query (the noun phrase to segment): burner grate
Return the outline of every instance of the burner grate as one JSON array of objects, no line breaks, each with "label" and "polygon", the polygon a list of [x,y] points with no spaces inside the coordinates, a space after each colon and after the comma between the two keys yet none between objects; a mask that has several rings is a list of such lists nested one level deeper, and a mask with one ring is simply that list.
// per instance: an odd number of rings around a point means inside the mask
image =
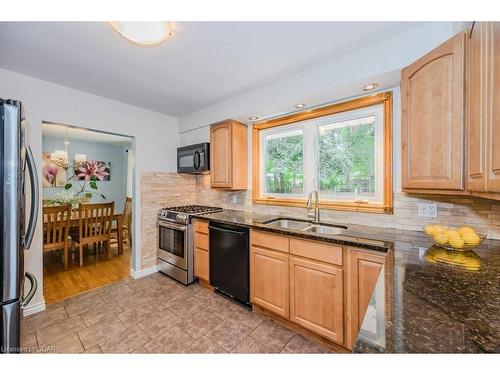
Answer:
[{"label": "burner grate", "polygon": [[179,206],[167,207],[163,209],[163,210],[176,212],[190,214],[205,213],[222,211],[222,208],[218,207],[207,206],[195,205],[185,205],[183,206]]}]

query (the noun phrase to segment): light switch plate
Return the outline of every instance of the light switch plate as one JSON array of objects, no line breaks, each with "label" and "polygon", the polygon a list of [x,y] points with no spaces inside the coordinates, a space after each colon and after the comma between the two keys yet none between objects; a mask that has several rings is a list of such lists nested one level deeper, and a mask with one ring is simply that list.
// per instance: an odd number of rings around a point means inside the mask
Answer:
[{"label": "light switch plate", "polygon": [[418,216],[421,217],[432,218],[436,218],[437,216],[437,204],[429,203],[418,203]]},{"label": "light switch plate", "polygon": [[232,204],[236,204],[238,203],[237,199],[237,195],[233,195],[232,198]]}]

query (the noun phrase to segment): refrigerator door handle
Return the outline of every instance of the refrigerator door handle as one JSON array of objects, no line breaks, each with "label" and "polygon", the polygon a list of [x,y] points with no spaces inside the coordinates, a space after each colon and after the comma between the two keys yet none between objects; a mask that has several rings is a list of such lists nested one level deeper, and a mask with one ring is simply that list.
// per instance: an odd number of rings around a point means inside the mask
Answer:
[{"label": "refrigerator door handle", "polygon": [[31,194],[32,200],[30,210],[30,216],[25,236],[24,237],[24,247],[26,250],[30,248],[34,235],[38,217],[39,205],[39,192],[38,177],[37,173],[34,159],[32,151],[30,147],[27,147],[26,152],[26,158],[27,164],[30,180]]},{"label": "refrigerator door handle", "polygon": [[37,281],[34,275],[29,272],[25,272],[25,276],[30,282],[30,290],[27,295],[22,297],[21,302],[21,307],[23,308],[30,302],[34,295],[37,289]]}]

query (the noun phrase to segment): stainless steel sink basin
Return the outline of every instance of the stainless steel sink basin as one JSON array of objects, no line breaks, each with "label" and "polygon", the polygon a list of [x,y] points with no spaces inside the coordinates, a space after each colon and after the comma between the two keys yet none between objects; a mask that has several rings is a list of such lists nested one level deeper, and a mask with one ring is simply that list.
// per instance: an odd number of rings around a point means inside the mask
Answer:
[{"label": "stainless steel sink basin", "polygon": [[310,232],[320,234],[333,235],[337,234],[341,234],[348,227],[334,226],[323,225],[317,224],[313,224],[315,225],[311,225],[303,230],[306,232]]},{"label": "stainless steel sink basin", "polygon": [[312,225],[310,224],[312,223],[305,221],[296,220],[288,219],[276,219],[265,223],[268,226],[278,228],[296,230],[303,230]]},{"label": "stainless steel sink basin", "polygon": [[329,224],[323,223],[313,223],[310,221],[295,219],[279,218],[281,219],[274,219],[264,223],[267,226],[282,229],[286,229],[295,230],[319,234],[332,235],[337,234],[341,234],[343,230],[347,229],[347,227],[342,225]]}]

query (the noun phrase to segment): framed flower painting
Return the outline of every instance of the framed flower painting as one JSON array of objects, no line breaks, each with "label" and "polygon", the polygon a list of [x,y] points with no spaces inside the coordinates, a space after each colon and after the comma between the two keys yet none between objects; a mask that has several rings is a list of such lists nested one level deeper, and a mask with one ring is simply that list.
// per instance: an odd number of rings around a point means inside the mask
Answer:
[{"label": "framed flower painting", "polygon": [[67,165],[67,161],[60,157],[56,153],[42,152],[42,173],[43,187],[65,187],[67,175],[65,167]]}]

